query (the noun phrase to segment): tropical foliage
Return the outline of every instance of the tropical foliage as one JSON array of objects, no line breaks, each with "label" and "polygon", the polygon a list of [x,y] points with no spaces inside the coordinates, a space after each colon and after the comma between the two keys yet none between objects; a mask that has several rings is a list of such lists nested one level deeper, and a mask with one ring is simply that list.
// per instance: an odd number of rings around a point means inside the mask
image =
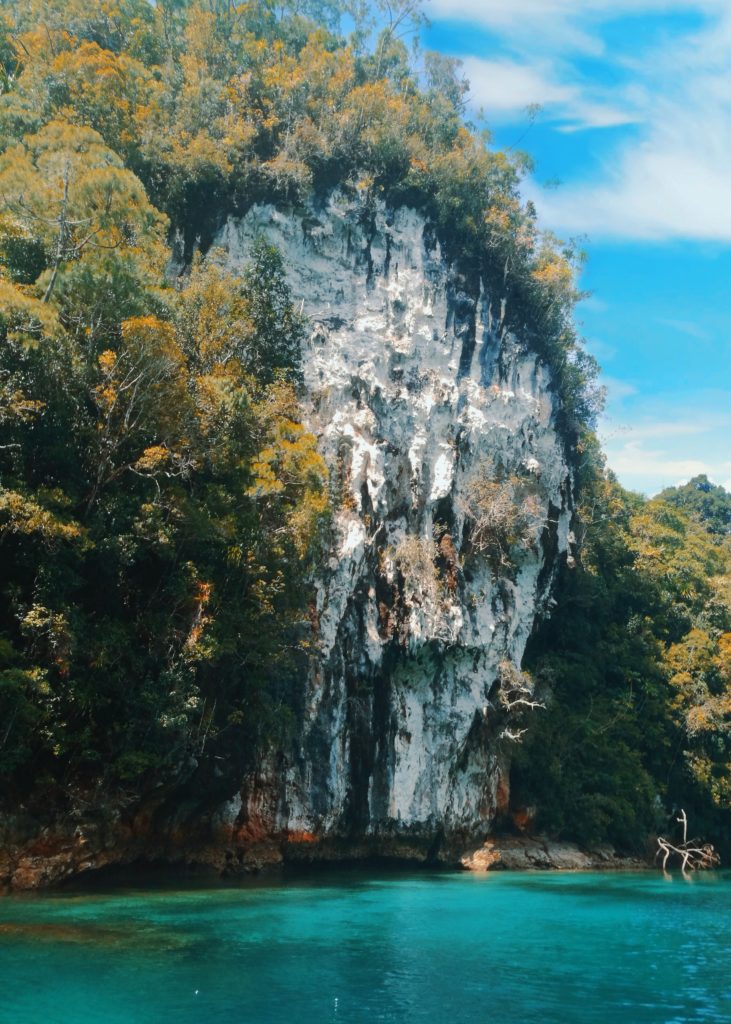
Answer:
[{"label": "tropical foliage", "polygon": [[300,421],[297,381],[303,324],[291,305],[278,251],[259,243],[241,280],[221,270],[214,254],[196,260],[182,288],[167,287],[163,276],[165,218],[152,207],[140,182],[93,130],[52,123],[2,156],[4,212],[13,230],[3,252],[4,304],[0,354],[2,606],[0,621],[0,762],[10,803],[35,791],[58,798],[93,787],[136,796],[151,781],[206,779],[240,769],[287,725],[297,698],[292,676],[307,637],[304,582],[313,548],[327,515],[327,473],[314,441]]},{"label": "tropical foliage", "polygon": [[[149,788],[170,783],[187,792],[226,790],[294,720],[300,699],[298,663],[307,651],[308,576],[329,511],[326,469],[299,411],[300,347],[305,327],[292,303],[280,254],[260,243],[241,277],[232,277],[210,246],[223,220],[261,200],[295,206],[337,188],[359,199],[366,222],[378,202],[417,206],[462,277],[504,300],[505,325],[548,364],[556,393],[555,409],[582,503],[583,563],[564,574],[554,615],[533,641],[528,661],[548,704],[522,748],[514,785],[519,799],[538,803],[544,825],[562,833],[636,845],[654,821],[659,801],[679,801],[712,825],[729,799],[729,603],[728,497],[702,481],[646,504],[608,479],[589,427],[601,403],[593,362],[580,347],[572,318],[581,253],[539,230],[533,206],[519,198],[526,157],[493,150],[488,137],[463,122],[465,86],[457,62],[431,53],[415,59],[405,41],[421,15],[412,0],[370,5],[342,0],[6,0],[0,12],[0,762],[3,801],[56,803],[110,792],[132,801]],[[500,567],[536,542],[532,495],[524,480],[484,478],[468,497],[473,546]],[[433,582],[434,547],[399,551],[400,571]]]},{"label": "tropical foliage", "polygon": [[[0,97],[0,139],[5,139],[5,248],[15,253],[11,274],[29,284],[43,270],[47,289],[58,267],[72,264],[83,248],[92,247],[97,260],[121,254],[119,214],[129,208],[128,230],[138,249],[154,229],[155,209],[164,212],[182,236],[182,259],[187,262],[198,248],[207,249],[223,219],[260,199],[295,204],[336,187],[362,197],[365,217],[374,200],[415,205],[427,214],[444,248],[472,280],[478,273],[505,303],[508,324],[552,365],[570,450],[601,397],[590,384],[596,367],[579,346],[570,314],[577,296],[574,272],[581,253],[537,229],[534,207],[521,201],[519,187],[527,158],[490,149],[487,136],[470,130],[462,120],[465,88],[458,62],[433,53],[413,60],[405,43],[421,17],[415,0],[368,5],[337,0],[236,3],[231,0],[22,0],[11,0],[4,12],[5,95]],[[338,30],[342,22],[353,30],[347,37]]]},{"label": "tropical foliage", "polygon": [[693,826],[715,843],[731,850],[731,623],[731,543],[714,529],[715,519],[690,518],[679,509],[696,487],[706,487],[703,477],[649,501],[628,492],[602,472],[585,488],[580,516],[583,530],[582,561],[578,568],[565,570],[559,586],[557,607],[530,645],[527,663],[543,687],[549,708],[538,716],[517,757],[514,782],[517,801],[539,807],[539,824],[563,835],[591,841],[608,840],[624,848],[638,848],[654,827],[667,828],[666,814],[676,805],[685,807]]}]

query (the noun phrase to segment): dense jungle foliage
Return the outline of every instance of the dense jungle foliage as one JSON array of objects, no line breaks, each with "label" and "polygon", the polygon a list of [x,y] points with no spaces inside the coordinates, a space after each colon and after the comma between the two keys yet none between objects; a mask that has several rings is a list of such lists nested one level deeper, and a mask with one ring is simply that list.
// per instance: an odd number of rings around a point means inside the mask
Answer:
[{"label": "dense jungle foliage", "polygon": [[224,219],[264,200],[294,207],[335,187],[360,198],[366,219],[376,200],[419,207],[466,278],[482,277],[506,302],[509,326],[552,367],[561,428],[580,486],[583,563],[564,573],[555,614],[532,644],[532,670],[554,695],[521,752],[515,791],[540,805],[543,824],[564,834],[635,844],[654,823],[660,801],[684,800],[708,820],[729,800],[729,535],[689,490],[648,503],[621,490],[605,473],[589,429],[600,402],[593,361],[581,349],[572,320],[579,253],[538,230],[535,211],[518,193],[526,158],[500,152],[464,121],[465,85],[455,61],[436,54],[413,54],[405,43],[420,17],[410,0],[378,6],[334,0],[156,0],[9,0],[0,10],[0,767],[7,806],[40,794],[45,805],[110,794],[132,801],[154,784],[226,789],[296,718],[307,639],[307,582],[333,499],[314,437],[301,425],[299,360],[305,325],[293,307],[279,253],[260,244],[238,280],[223,269],[210,245]]},{"label": "dense jungle foliage", "polygon": [[557,594],[558,605],[530,643],[525,661],[547,696],[547,709],[536,717],[514,763],[514,799],[538,808],[537,827],[586,842],[609,841],[625,849],[638,849],[652,830],[673,830],[672,807],[685,807],[694,833],[701,832],[727,855],[731,852],[731,532],[731,495],[702,476],[681,487],[667,489],[650,502],[621,488],[610,476],[595,471],[585,485],[579,515],[582,557],[579,567],[564,570]]}]

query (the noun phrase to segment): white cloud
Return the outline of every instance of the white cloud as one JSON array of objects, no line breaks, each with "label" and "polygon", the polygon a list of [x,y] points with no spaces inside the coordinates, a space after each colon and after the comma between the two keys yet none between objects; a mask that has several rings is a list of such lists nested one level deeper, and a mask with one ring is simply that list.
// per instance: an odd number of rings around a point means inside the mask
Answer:
[{"label": "white cloud", "polygon": [[615,167],[601,179],[569,185],[550,195],[543,193],[534,196],[543,222],[564,232],[647,240],[694,239],[713,241],[731,241],[731,176],[728,169],[731,162],[731,110],[712,110],[700,95],[692,110],[680,104],[667,104],[662,117],[657,120],[644,141],[626,146]]},{"label": "white cloud", "polygon": [[489,115],[496,113],[516,113],[533,103],[549,104],[569,102],[574,94],[573,89],[552,80],[550,71],[546,72],[539,67],[506,60],[485,60],[474,57],[463,58],[464,72],[470,83],[470,96],[474,104],[485,107]]},{"label": "white cloud", "polygon": [[[529,103],[544,104],[546,116],[560,132],[635,124],[637,131],[619,137],[617,149],[588,179],[571,181],[549,194],[526,182],[526,194],[535,201],[543,222],[561,233],[625,239],[731,241],[731,108],[731,0],[509,0],[432,0],[429,11],[435,18],[468,19],[497,33],[504,57],[483,60],[467,55],[464,70],[471,81],[475,105],[485,107],[488,119],[498,122],[516,114]],[[681,36],[666,33],[656,48],[642,50],[635,37],[626,52],[602,46],[602,24],[621,16],[672,13],[695,13],[706,17],[702,28]],[[590,74],[578,58],[590,49],[604,71]]]},{"label": "white cloud", "polygon": [[727,4],[727,0],[511,0],[510,4],[502,0],[430,0],[429,9],[430,16],[449,17],[500,28],[515,24],[524,30],[538,21],[553,21],[565,19],[618,17],[624,15],[640,15],[654,12],[659,13],[675,11],[712,10],[723,9]]},{"label": "white cloud", "polygon": [[625,64],[625,70],[633,75],[633,84],[627,91],[643,125],[641,133],[625,141],[599,175],[585,181],[574,182],[558,192],[535,199],[545,223],[561,231],[587,233],[592,236],[663,241],[677,239],[723,242],[731,240],[731,105],[731,70],[727,59],[731,42],[731,6],[727,3],[713,3],[694,5],[716,11],[718,16],[701,31],[665,43],[664,47]]},{"label": "white cloud", "polygon": [[714,391],[691,394],[667,394],[648,400],[614,391],[609,381],[610,410],[601,425],[600,434],[609,465],[625,486],[651,494],[703,472],[718,482],[727,478],[730,466],[728,460],[728,438],[731,433],[731,412],[708,411],[716,409],[731,409],[731,394]]},{"label": "white cloud", "polygon": [[594,312],[602,313],[607,311],[609,307],[606,301],[592,294],[581,300],[579,307],[579,310],[590,310]]},{"label": "white cloud", "polygon": [[483,3],[479,0],[456,0],[455,4],[447,0],[431,0],[427,10],[430,17],[467,21],[498,33],[517,44],[517,49],[522,50],[534,33],[540,35],[542,42],[561,49],[569,49],[595,55],[602,52],[603,45],[600,39],[591,32],[576,24],[562,12],[560,16],[551,16],[549,8],[554,5],[545,5],[539,0],[520,0],[516,3],[490,2]]},{"label": "white cloud", "polygon": [[538,39],[541,45],[551,44],[595,55],[604,51],[604,45],[595,27],[603,20],[616,17],[680,11],[712,12],[725,9],[728,0],[508,0],[431,0],[428,9],[430,17],[465,21],[482,26],[509,38],[522,48]]},{"label": "white cloud", "polygon": [[711,422],[663,420],[635,424],[627,429],[631,432],[632,439],[654,439],[667,440],[671,438],[684,438],[707,433],[719,426],[727,424],[727,419],[719,423]]},{"label": "white cloud", "polygon": [[637,393],[636,386],[627,381],[620,380],[616,378],[603,374],[601,381],[602,385],[606,387],[608,396],[614,401],[629,397]]},{"label": "white cloud", "polygon": [[673,486],[703,473],[712,479],[719,479],[718,464],[709,459],[702,459],[692,456],[680,455],[669,449],[660,447],[647,448],[639,442],[630,441],[620,444],[606,440],[604,445],[609,466],[617,475],[622,484],[630,489],[652,495],[669,486]]},{"label": "white cloud", "polygon": [[687,478],[703,473],[711,472],[709,462],[696,458],[679,458],[666,449],[659,448],[651,449],[644,448],[639,442],[629,442],[609,454],[610,465],[620,477],[631,479],[640,478],[644,481],[658,477],[663,481],[659,486],[668,486],[682,476]]},{"label": "white cloud", "polygon": [[[608,363],[615,359],[617,355],[617,348],[599,339],[593,338],[584,339],[584,343],[587,350],[599,363],[603,368]],[[602,382],[608,386],[608,378],[604,378]]]},{"label": "white cloud", "polygon": [[[731,241],[731,72],[728,65],[728,46],[718,50],[715,34],[709,32],[681,41],[661,54],[648,57],[647,88],[634,90],[634,101],[639,109],[636,121],[643,123],[640,135],[626,140],[598,176],[569,184],[555,192],[538,194],[534,186],[527,185],[545,223],[561,231],[604,237],[653,240],[690,239],[713,241]],[[716,29],[731,44],[731,16]]]},{"label": "white cloud", "polygon": [[489,60],[468,56],[463,59],[464,72],[470,83],[470,98],[475,106],[483,107],[491,122],[515,118],[530,104],[541,104],[549,116],[564,121],[559,130],[571,131],[587,127],[607,127],[631,123],[635,118],[632,112],[613,105],[585,98],[585,90],[580,86],[557,81],[550,66],[542,66],[538,62],[530,64],[505,59]]},{"label": "white cloud", "polygon": [[[731,0],[431,0],[431,16],[466,20],[490,30],[495,38],[489,61],[467,54],[465,64],[475,106],[484,105],[489,121],[524,120],[517,114],[532,102],[545,106],[544,122],[560,132],[633,123],[633,130],[608,135],[602,149],[602,162],[582,161],[592,169],[550,193],[527,180],[523,193],[535,202],[543,223],[561,233],[630,240],[691,240],[731,242]],[[640,377],[631,383],[604,376],[609,406],[600,428],[608,462],[624,485],[650,494],[700,473],[731,486],[729,455],[731,432],[731,392],[716,390],[688,393],[680,376],[675,393],[649,397]],[[674,13],[702,15],[701,29],[680,31],[683,20],[656,21],[653,46],[627,31],[622,43],[614,30],[611,47],[603,42],[604,25],[623,16]],[[672,305],[662,323],[667,329],[704,342],[704,349],[716,343],[689,317],[672,319]],[[615,348],[593,337],[588,348],[605,361],[617,355]],[[715,379],[720,380],[721,364],[716,362]]]},{"label": "white cloud", "polygon": [[657,322],[689,337],[699,340],[708,340],[708,332],[702,328],[695,322],[670,318],[658,318]]},{"label": "white cloud", "polygon": [[571,133],[587,128],[611,128],[635,123],[641,119],[637,113],[628,108],[623,108],[599,102],[588,102],[580,98],[581,90],[577,89],[574,94],[574,99],[567,113],[567,121],[558,126],[558,130],[564,133]]}]

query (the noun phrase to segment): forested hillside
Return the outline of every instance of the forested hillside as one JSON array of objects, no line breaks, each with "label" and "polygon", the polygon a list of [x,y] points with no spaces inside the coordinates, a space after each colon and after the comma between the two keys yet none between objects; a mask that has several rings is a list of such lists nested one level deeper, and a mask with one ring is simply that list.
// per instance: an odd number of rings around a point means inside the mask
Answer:
[{"label": "forested hillside", "polygon": [[584,487],[579,515],[582,544],[581,566],[563,573],[556,610],[534,638],[526,660],[548,690],[548,707],[521,749],[516,767],[516,796],[538,807],[539,826],[590,842],[605,838],[623,847],[638,847],[651,829],[667,830],[672,807],[685,807],[694,828],[728,850],[731,839],[731,550],[729,535],[714,528],[715,520],[731,507],[731,495],[714,487],[715,506],[703,504],[709,485],[703,476],[648,501],[628,492],[610,478],[595,474]]},{"label": "forested hillside", "polygon": [[240,277],[226,270],[212,242],[226,219],[264,201],[292,211],[337,189],[360,197],[366,218],[376,202],[419,209],[449,259],[504,298],[509,328],[551,369],[556,419],[574,475],[579,564],[561,570],[554,612],[532,640],[525,668],[535,676],[547,706],[533,715],[514,774],[515,801],[538,806],[537,827],[571,837],[637,849],[677,802],[714,841],[731,833],[731,550],[728,494],[701,479],[649,501],[623,491],[606,471],[591,429],[601,401],[594,362],[582,349],[572,318],[580,259],[576,248],[540,231],[534,208],[519,197],[526,157],[492,149],[488,136],[465,123],[465,91],[456,61],[407,47],[417,14],[408,3],[379,7],[378,30],[364,12],[338,1],[236,3],[219,0],[12,0],[0,10],[0,767],[4,808],[31,807],[39,816],[105,801],[133,804],[157,786],[178,800],[211,801],[231,795],[241,775],[296,731],[309,646],[312,580],[340,494],[302,414],[301,347],[309,327],[290,291],[281,253],[260,241]]}]

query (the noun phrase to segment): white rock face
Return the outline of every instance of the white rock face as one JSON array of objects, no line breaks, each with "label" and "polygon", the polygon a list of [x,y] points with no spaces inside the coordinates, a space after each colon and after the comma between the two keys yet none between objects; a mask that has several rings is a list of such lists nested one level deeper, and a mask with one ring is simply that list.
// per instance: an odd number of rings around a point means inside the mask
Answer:
[{"label": "white rock face", "polygon": [[[470,289],[444,258],[420,215],[404,207],[388,217],[383,207],[367,218],[357,204],[335,195],[324,208],[299,217],[268,206],[252,208],[242,220],[228,222],[217,240],[235,269],[247,262],[253,240],[260,235],[283,251],[293,293],[313,327],[303,358],[308,426],[317,435],[339,495],[334,524],[335,542],[317,584],[318,654],[308,682],[300,749],[292,755],[271,828],[327,835],[435,835],[441,832],[484,834],[495,816],[501,777],[504,783],[513,726],[499,699],[498,666],[507,661],[519,667],[530,631],[546,600],[551,571],[568,544],[570,479],[556,430],[549,371],[504,328],[504,303],[475,284]],[[514,553],[514,567],[496,577],[486,558],[472,550],[465,524],[465,494],[471,478],[492,468],[493,473],[532,479],[544,526],[538,542]],[[409,566],[430,564],[439,541],[438,575],[409,570]]]}]

